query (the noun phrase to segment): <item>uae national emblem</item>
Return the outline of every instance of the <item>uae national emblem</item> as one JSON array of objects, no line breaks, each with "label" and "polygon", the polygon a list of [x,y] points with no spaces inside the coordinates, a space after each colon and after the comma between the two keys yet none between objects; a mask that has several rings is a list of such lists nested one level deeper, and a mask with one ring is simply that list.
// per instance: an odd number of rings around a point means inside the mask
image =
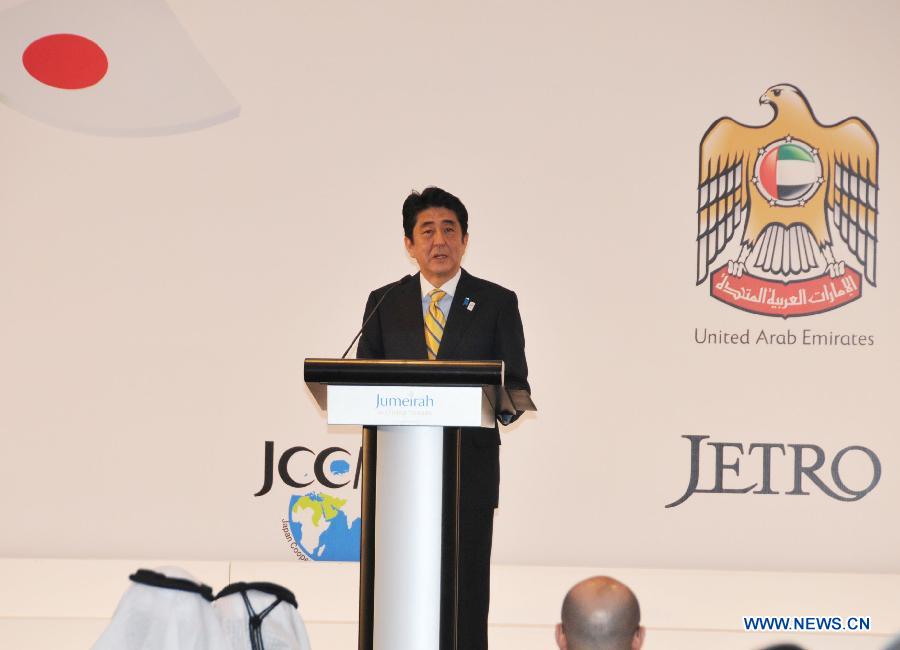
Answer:
[{"label": "uae national emblem", "polygon": [[[837,308],[862,296],[862,283],[876,284],[878,142],[865,121],[854,116],[830,126],[819,123],[803,93],[793,85],[781,84],[770,87],[758,100],[775,111],[771,121],[761,126],[747,126],[724,116],[711,124],[700,144],[697,253],[697,285],[702,284],[710,274],[710,293],[717,299],[749,312],[782,317],[809,315]],[[711,266],[738,230],[742,230],[739,253],[732,259],[710,273]],[[846,257],[854,256],[862,268],[862,274],[848,265],[834,245],[836,233],[846,246]]]}]

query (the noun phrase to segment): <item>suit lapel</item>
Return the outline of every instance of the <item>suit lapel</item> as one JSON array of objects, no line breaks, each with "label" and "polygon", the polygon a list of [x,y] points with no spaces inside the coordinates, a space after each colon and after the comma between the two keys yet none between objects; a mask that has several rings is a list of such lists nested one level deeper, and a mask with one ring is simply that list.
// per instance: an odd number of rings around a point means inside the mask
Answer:
[{"label": "suit lapel", "polygon": [[454,295],[439,349],[437,358],[441,360],[452,359],[452,354],[473,321],[474,313],[462,305],[465,298],[475,299],[473,291],[471,276],[463,269]]},{"label": "suit lapel", "polygon": [[394,358],[407,359],[427,359],[427,350],[424,335],[424,320],[422,310],[421,287],[418,273],[413,278],[398,289],[398,298],[396,318],[399,326],[397,330],[399,337],[396,343],[399,354]]}]

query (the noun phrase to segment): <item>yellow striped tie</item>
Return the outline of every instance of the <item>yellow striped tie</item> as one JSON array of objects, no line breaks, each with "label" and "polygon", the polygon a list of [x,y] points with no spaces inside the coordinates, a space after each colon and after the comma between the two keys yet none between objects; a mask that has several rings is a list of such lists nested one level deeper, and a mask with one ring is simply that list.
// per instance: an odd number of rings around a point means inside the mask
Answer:
[{"label": "yellow striped tie", "polygon": [[439,301],[447,295],[446,292],[439,289],[434,289],[429,294],[431,301],[425,314],[424,319],[424,328],[427,351],[429,360],[435,360],[437,356],[441,341],[446,321],[445,316],[438,306]]}]

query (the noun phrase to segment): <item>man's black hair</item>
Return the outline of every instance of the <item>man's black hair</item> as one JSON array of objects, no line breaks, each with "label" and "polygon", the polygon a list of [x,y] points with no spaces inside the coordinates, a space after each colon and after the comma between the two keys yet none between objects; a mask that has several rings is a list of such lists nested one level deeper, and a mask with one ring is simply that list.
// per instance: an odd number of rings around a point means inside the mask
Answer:
[{"label": "man's black hair", "polygon": [[413,240],[413,231],[418,215],[424,210],[436,207],[449,209],[456,214],[464,237],[467,233],[468,221],[468,213],[462,201],[452,194],[438,187],[431,186],[420,192],[412,191],[404,202],[402,210],[404,231],[406,238]]}]

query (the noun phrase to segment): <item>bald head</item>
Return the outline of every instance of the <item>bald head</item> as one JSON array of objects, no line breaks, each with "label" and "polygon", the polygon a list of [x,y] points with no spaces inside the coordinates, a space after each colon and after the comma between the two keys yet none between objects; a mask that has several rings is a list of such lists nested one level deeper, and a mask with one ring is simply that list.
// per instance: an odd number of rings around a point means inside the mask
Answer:
[{"label": "bald head", "polygon": [[641,646],[643,639],[643,630],[640,626],[640,607],[635,595],[626,585],[610,577],[596,576],[580,582],[570,589],[563,602],[561,615],[562,621],[557,634],[560,647],[566,650],[635,650]]}]

